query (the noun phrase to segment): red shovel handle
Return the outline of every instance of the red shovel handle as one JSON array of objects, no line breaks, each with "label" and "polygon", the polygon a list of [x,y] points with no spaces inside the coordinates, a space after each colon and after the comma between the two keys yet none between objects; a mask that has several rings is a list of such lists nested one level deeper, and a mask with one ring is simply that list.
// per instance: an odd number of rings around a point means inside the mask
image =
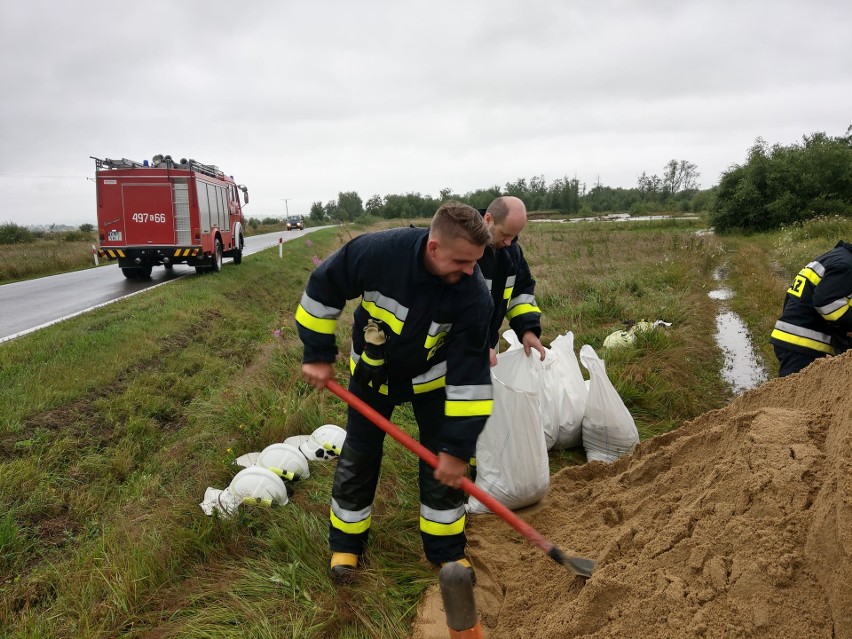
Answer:
[{"label": "red shovel handle", "polygon": [[[594,564],[591,560],[566,556],[556,546],[505,506],[483,490],[467,478],[462,478],[460,488],[481,502],[492,512],[514,528],[523,536],[533,543],[557,562],[567,566],[580,576],[589,577]],[[432,468],[437,468],[438,457],[356,396],[333,380],[329,380],[326,386],[333,393],[415,454]]]}]

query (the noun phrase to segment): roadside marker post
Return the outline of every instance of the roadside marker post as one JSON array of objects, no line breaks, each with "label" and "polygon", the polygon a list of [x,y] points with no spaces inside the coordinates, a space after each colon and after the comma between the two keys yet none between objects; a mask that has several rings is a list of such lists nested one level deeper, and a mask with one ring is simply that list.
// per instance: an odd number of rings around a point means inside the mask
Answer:
[{"label": "roadside marker post", "polygon": [[98,253],[95,245],[93,243],[92,248],[92,253],[94,261],[95,266],[99,265]]},{"label": "roadside marker post", "polygon": [[283,260],[283,236],[282,236],[280,237],[279,238],[279,258]]}]

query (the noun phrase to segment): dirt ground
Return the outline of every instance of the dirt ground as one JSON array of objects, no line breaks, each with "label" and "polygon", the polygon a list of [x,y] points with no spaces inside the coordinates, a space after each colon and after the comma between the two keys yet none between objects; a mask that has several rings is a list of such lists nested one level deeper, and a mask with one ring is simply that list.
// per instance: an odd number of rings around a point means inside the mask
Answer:
[{"label": "dirt ground", "polygon": [[[634,453],[611,465],[595,462],[556,473],[545,501],[519,514],[566,553],[598,560],[593,577],[584,583],[492,515],[469,516],[469,550],[479,578],[475,593],[485,637],[523,639],[586,637],[617,638],[852,638],[852,351],[844,356],[820,360],[800,374],[770,381],[746,393],[721,410],[710,412],[672,432],[640,443]],[[421,603],[413,632],[414,639],[443,639],[449,636],[437,586]]]}]

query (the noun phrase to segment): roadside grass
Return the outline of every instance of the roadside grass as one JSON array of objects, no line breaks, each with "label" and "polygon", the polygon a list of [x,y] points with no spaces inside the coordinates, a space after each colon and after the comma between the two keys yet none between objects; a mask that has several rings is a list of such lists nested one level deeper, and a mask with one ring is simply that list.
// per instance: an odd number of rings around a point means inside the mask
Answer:
[{"label": "roadside grass", "polygon": [[[47,233],[37,238],[33,242],[17,244],[0,244],[0,284],[7,283],[95,267],[92,246],[98,246],[98,241],[95,233],[88,234],[78,231],[59,233]],[[278,224],[262,224],[254,228],[245,225],[245,237],[286,230],[286,220]],[[99,266],[109,264],[107,260],[99,259]]]},{"label": "roadside grass", "polygon": [[[230,637],[407,637],[420,594],[435,581],[435,570],[422,559],[418,527],[417,460],[394,442],[387,444],[365,568],[356,588],[334,589],[327,578],[327,522],[334,463],[311,463],[311,477],[295,484],[291,503],[277,508],[243,507],[235,518],[204,517],[198,505],[207,486],[225,488],[235,473],[234,458],[326,423],[345,424],[346,407],[330,393],[314,391],[299,378],[301,348],[292,317],[316,258],[322,259],[363,227],[335,227],[285,245],[283,261],[274,250],[261,252],[215,275],[189,277],[0,345],[0,514],[0,636],[105,638]],[[645,221],[638,223],[530,223],[521,242],[537,281],[545,345],[569,329],[575,333],[575,349],[588,342],[605,359],[608,374],[634,417],[643,439],[669,430],[706,411],[724,405],[731,393],[719,378],[722,359],[713,339],[715,306],[707,296],[714,269],[721,264],[723,241],[711,235],[696,235],[700,221]],[[640,336],[634,348],[605,352],[601,342],[625,321],[661,318],[673,324]],[[584,461],[582,449],[551,452],[551,470]],[[393,420],[413,436],[417,431],[410,408],[402,407]],[[344,314],[337,343],[346,355],[353,302]],[[345,379],[345,357],[340,358],[337,377]]]},{"label": "roadside grass", "polygon": [[[48,234],[30,243],[0,245],[0,284],[94,267],[92,245],[97,243],[95,235],[85,239],[66,239],[64,234]],[[75,232],[72,237],[84,235],[80,232]]]}]

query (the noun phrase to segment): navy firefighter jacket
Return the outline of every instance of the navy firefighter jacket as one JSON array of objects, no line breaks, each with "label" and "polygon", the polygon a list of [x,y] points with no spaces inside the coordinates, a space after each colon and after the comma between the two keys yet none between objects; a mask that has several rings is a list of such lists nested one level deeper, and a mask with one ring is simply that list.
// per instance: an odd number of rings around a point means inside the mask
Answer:
[{"label": "navy firefighter jacket", "polygon": [[429,230],[417,228],[399,228],[362,235],[351,240],[322,263],[311,275],[296,313],[297,330],[304,345],[303,362],[334,362],[338,352],[335,335],[336,325],[348,299],[362,298],[354,313],[350,370],[354,370],[364,348],[364,329],[371,318],[381,323],[387,338],[384,352],[389,382],[378,391],[397,401],[405,401],[418,394],[445,388],[445,419],[441,432],[439,450],[466,460],[474,454],[476,440],[491,412],[493,400],[488,355],[487,333],[493,305],[479,268],[455,284],[447,284],[426,269],[424,259]]},{"label": "navy firefighter jacket", "polygon": [[521,341],[524,332],[531,331],[540,338],[541,332],[540,319],[542,310],[537,306],[534,296],[535,281],[532,276],[516,237],[510,246],[500,249],[488,246],[478,263],[490,291],[494,307],[489,329],[489,347],[495,348],[501,336],[499,332],[504,318],[508,318],[510,327]]},{"label": "navy firefighter jacket", "polygon": [[852,251],[852,244],[840,240],[834,248],[807,264],[797,275],[793,283],[786,293],[782,315],[776,323],[769,339],[773,344],[794,351],[810,354],[815,352],[833,355],[847,350],[849,346],[848,332],[852,331]]}]

